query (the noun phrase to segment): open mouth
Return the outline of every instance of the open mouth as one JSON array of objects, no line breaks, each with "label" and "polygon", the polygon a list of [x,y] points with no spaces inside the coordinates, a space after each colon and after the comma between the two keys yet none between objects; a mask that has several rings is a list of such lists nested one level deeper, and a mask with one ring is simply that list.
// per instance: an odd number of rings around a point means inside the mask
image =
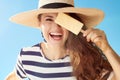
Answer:
[{"label": "open mouth", "polygon": [[62,39],[62,36],[64,36],[60,33],[49,33],[49,34],[54,40],[58,40]]}]

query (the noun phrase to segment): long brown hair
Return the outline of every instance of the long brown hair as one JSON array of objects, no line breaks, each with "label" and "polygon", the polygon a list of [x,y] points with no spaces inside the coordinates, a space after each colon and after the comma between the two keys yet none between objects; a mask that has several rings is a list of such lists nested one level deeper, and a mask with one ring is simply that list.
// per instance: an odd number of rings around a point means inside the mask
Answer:
[{"label": "long brown hair", "polygon": [[[80,33],[77,35],[74,34],[70,32],[68,39],[66,43],[66,47],[70,50],[71,64],[73,67],[73,75],[76,76],[77,80],[107,80],[107,79],[109,75],[112,70],[112,69],[107,59],[102,52],[95,44],[91,42],[87,42],[85,38],[82,35],[82,33]],[[84,23],[76,14],[72,13],[69,14],[69,15],[74,18]],[[106,76],[105,74],[102,78],[102,73],[105,71],[107,71]],[[86,28],[84,25],[83,29],[86,30]]]}]

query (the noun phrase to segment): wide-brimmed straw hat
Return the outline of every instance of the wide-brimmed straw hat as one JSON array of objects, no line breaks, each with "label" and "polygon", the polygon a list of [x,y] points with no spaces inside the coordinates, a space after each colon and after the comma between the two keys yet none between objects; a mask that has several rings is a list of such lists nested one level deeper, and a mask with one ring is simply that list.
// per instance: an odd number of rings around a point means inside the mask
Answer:
[{"label": "wide-brimmed straw hat", "polygon": [[103,11],[93,8],[75,8],[74,4],[74,0],[40,0],[39,2],[38,9],[28,11],[20,13],[15,15],[10,18],[11,21],[17,23],[17,24],[21,24],[26,26],[30,26],[36,28],[40,28],[38,17],[39,14],[48,13],[57,13],[61,12],[66,13],[75,13],[81,18],[83,22],[87,27],[88,28],[94,27],[100,23],[103,19],[104,18],[104,14]]}]

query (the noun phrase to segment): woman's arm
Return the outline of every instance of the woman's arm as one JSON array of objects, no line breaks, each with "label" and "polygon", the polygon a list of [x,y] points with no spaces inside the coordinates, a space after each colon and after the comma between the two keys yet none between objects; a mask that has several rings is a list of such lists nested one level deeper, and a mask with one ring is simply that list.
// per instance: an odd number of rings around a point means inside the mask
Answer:
[{"label": "woman's arm", "polygon": [[120,80],[120,58],[113,49],[109,46],[108,45],[108,49],[107,49],[104,51],[103,51],[108,60],[111,65],[113,69],[113,76],[112,80]]},{"label": "woman's arm", "polygon": [[13,72],[12,72],[7,76],[5,80],[20,80],[16,75],[14,70]]},{"label": "woman's arm", "polygon": [[82,31],[84,38],[85,36],[88,42],[90,41],[96,44],[103,52],[107,58],[113,69],[113,74],[114,72],[112,79],[113,80],[120,80],[120,58],[117,54],[111,47],[108,42],[105,34],[104,31],[97,29],[89,29],[85,31]]}]

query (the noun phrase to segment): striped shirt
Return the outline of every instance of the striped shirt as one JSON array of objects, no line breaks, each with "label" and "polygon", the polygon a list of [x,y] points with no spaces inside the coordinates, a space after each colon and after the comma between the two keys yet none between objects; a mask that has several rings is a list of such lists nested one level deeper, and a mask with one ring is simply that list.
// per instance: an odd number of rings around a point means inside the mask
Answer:
[{"label": "striped shirt", "polygon": [[[71,57],[67,56],[61,59],[56,60],[52,60],[52,61],[45,57],[43,53],[42,52],[41,48],[40,47],[38,43],[37,45],[35,45],[31,47],[22,48],[20,53],[18,57],[17,63],[15,68],[16,74],[21,80],[25,80],[23,79],[28,78],[30,80],[76,80],[76,78],[75,77],[71,75],[72,71],[72,66],[70,64],[70,58]],[[107,80],[111,80],[113,76],[113,71],[108,78]],[[104,76],[104,73],[103,74]]]},{"label": "striped shirt", "polygon": [[75,77],[71,75],[72,71],[72,66],[70,64],[70,57],[68,56],[65,57],[57,60],[52,60],[52,61],[46,58],[43,53],[38,43],[37,45],[35,45],[31,47],[22,48],[20,54],[19,54],[15,70],[16,70],[16,73],[19,78],[23,80],[23,79],[27,78],[31,80],[76,80],[76,78]]}]

